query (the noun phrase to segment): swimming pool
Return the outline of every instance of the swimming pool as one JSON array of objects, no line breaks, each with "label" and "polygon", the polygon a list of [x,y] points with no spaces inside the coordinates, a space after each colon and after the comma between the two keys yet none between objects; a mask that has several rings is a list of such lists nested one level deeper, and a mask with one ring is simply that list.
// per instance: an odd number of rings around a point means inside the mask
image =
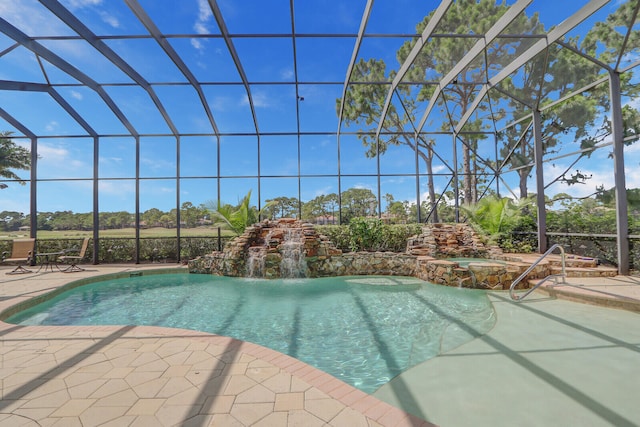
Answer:
[{"label": "swimming pool", "polygon": [[403,371],[442,352],[450,350],[472,339],[464,325],[472,325],[472,330],[484,333],[493,328],[495,317],[491,303],[484,292],[439,286],[409,277],[366,276],[313,279],[263,280],[188,274],[162,274],[101,281],[71,289],[7,319],[9,323],[48,325],[153,325],[196,330],[229,336],[263,345],[290,355],[333,375],[366,392],[372,392]]}]

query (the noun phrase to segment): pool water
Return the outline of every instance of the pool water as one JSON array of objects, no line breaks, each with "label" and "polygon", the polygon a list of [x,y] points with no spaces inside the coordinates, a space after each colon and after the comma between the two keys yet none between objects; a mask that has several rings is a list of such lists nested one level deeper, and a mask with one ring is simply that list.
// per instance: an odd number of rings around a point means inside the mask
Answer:
[{"label": "pool water", "polygon": [[365,276],[310,279],[262,280],[188,274],[162,274],[103,281],[71,289],[45,302],[17,314],[6,320],[11,323],[49,325],[153,325],[189,329],[229,336],[259,344],[290,355],[322,370],[366,392],[370,393],[403,371],[440,353],[454,348],[489,330],[495,323],[494,311],[485,293],[481,291],[438,286],[411,277]]},{"label": "pool water", "polygon": [[483,258],[475,258],[459,257],[457,258],[446,258],[447,262],[448,261],[456,262],[460,267],[467,268],[469,264],[474,263],[492,263],[505,264],[505,261]]}]

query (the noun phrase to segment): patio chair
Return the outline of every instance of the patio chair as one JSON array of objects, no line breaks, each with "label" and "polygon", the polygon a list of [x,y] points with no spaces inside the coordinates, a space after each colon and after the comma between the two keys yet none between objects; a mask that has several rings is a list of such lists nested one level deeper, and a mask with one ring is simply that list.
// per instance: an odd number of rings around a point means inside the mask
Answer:
[{"label": "patio chair", "polygon": [[[61,270],[61,271],[66,273],[84,271],[84,268],[79,267],[77,264],[84,259],[88,246],[90,238],[84,238],[82,245],[79,251],[75,248],[70,249],[63,251],[64,255],[63,255],[58,258],[60,262],[69,263],[67,267]],[[69,252],[78,252],[78,255],[65,255]]]},{"label": "patio chair", "polygon": [[34,256],[35,242],[35,238],[31,238],[27,239],[17,239],[12,241],[12,249],[10,257],[7,256],[9,252],[2,252],[2,263],[18,263],[18,266],[13,270],[5,274],[16,274],[31,273],[32,271],[24,267],[24,264],[30,263]]}]

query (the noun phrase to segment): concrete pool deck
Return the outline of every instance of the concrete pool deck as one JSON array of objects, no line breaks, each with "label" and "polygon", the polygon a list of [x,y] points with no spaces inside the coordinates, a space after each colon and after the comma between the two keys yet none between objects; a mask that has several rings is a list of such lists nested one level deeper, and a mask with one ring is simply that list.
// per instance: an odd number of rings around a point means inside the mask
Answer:
[{"label": "concrete pool deck", "polygon": [[[497,321],[495,327],[485,335],[477,335],[469,325],[457,325],[477,338],[455,349],[408,370],[380,388],[373,395],[441,426],[617,426],[640,426],[640,293],[640,278],[618,276],[610,278],[568,278],[568,284],[549,287],[550,295],[538,290],[521,302],[513,302],[505,292],[493,292],[488,295],[496,311]],[[575,303],[564,298],[588,303]]]},{"label": "concrete pool deck", "polygon": [[[0,425],[23,426],[135,426],[209,425],[232,426],[431,426],[425,419],[442,426],[477,425],[634,425],[640,418],[635,399],[640,391],[640,314],[564,301],[537,291],[523,302],[513,304],[503,292],[490,294],[499,318],[495,328],[488,334],[410,370],[370,396],[300,361],[254,344],[199,332],[163,328],[120,326],[80,327],[17,326],[0,322]],[[89,265],[86,271],[70,274],[55,272],[6,276],[10,268],[0,268],[0,311],[80,278],[112,273],[146,271],[164,265]],[[571,279],[566,288],[576,288],[575,294],[593,288],[611,301],[622,298],[629,307],[640,306],[640,278],[616,277],[585,283],[587,279]]]}]

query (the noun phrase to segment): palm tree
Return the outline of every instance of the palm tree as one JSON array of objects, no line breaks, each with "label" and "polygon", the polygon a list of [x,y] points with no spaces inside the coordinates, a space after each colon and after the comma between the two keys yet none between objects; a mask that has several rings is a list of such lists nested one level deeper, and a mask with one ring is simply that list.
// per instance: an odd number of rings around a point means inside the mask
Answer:
[{"label": "palm tree", "polygon": [[509,232],[517,221],[523,210],[532,203],[532,199],[520,199],[516,201],[506,197],[500,198],[494,195],[490,195],[481,199],[476,203],[464,205],[460,207],[466,212],[470,222],[477,226],[492,240],[497,241],[501,235]]},{"label": "palm tree", "polygon": [[[17,181],[20,185],[25,185],[26,182],[14,173],[13,170],[29,170],[31,166],[31,154],[29,150],[23,147],[17,145],[10,139],[11,132],[3,131],[5,132],[0,132],[0,178],[3,178]],[[0,184],[0,189],[6,188],[7,184]]]},{"label": "palm tree", "polygon": [[225,230],[230,231],[236,235],[242,234],[247,226],[251,225],[259,221],[260,215],[262,211],[272,204],[272,202],[267,203],[260,211],[250,205],[251,189],[242,200],[238,206],[234,206],[227,204],[221,204],[217,202],[208,202],[207,208],[211,214],[211,218],[213,222],[213,226]]}]

